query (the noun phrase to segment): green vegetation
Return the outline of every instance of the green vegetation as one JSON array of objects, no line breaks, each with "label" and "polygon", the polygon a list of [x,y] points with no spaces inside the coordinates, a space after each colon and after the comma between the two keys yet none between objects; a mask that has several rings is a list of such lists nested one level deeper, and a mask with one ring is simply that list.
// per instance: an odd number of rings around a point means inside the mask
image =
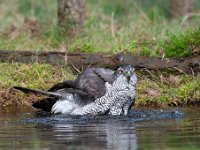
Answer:
[{"label": "green vegetation", "polygon": [[138,86],[137,90],[138,90],[137,104],[139,105],[143,105],[145,106],[151,104],[160,106],[164,105],[165,106],[167,104],[171,106],[175,106],[191,104],[192,102],[196,102],[200,100],[200,88],[199,90],[200,84],[200,76],[194,77],[193,77],[186,75],[180,75],[176,76],[174,75],[167,75],[163,76],[162,74],[158,75],[152,76],[154,77],[150,79],[146,78],[142,80],[139,80]]},{"label": "green vegetation", "polygon": [[36,63],[31,65],[17,63],[15,64],[1,63],[0,66],[0,82],[1,88],[8,88],[14,86],[24,86],[32,88],[39,88],[46,89],[53,85],[54,84],[60,82],[62,82],[62,80],[72,79],[73,77],[72,73],[71,73],[70,69],[66,68],[58,67],[54,67],[50,65],[44,64],[40,64]]},{"label": "green vegetation", "polygon": [[[165,57],[183,57],[190,56],[195,48],[200,46],[200,31],[198,23],[199,18],[198,16],[194,17],[192,21],[185,18],[181,18],[174,20],[170,20],[169,7],[169,0],[152,0],[151,2],[147,1],[134,0],[127,0],[126,2],[119,0],[103,1],[91,0],[87,1],[86,13],[87,15],[84,26],[84,30],[78,35],[72,38],[62,35],[56,27],[57,17],[57,5],[55,0],[46,0],[40,1],[28,0],[16,0],[10,1],[0,0],[0,14],[1,27],[0,42],[0,49],[13,50],[61,50],[72,51],[95,52],[115,53],[120,52],[130,52],[137,55]],[[200,3],[200,0],[197,0],[197,7]]]},{"label": "green vegetation", "polygon": [[191,30],[181,34],[175,35],[170,35],[168,41],[164,41],[162,46],[165,50],[166,56],[169,57],[174,57],[172,56],[180,57],[184,57],[191,56],[193,51],[197,48],[199,49],[200,41],[200,29],[199,27],[195,29],[191,29]]},{"label": "green vegetation", "polygon": [[28,96],[22,93],[12,90],[13,85],[14,86],[19,86],[33,88],[42,89],[46,89],[50,88],[53,84],[60,82],[62,82],[65,78],[65,80],[74,78],[74,76],[70,70],[69,68],[65,68],[53,66],[45,64],[40,64],[36,63],[27,65],[28,64],[12,63],[14,64],[8,63],[0,63],[0,106],[19,105],[30,105],[34,100],[38,100],[38,99],[37,95],[35,98],[32,94]]}]

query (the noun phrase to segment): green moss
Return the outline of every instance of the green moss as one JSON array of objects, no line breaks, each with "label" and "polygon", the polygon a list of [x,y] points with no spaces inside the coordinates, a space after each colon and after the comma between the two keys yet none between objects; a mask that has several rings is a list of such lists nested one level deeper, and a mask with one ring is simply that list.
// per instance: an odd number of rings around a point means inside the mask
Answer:
[{"label": "green moss", "polygon": [[15,63],[11,64],[5,63],[0,63],[0,83],[1,87],[0,88],[8,88],[14,86],[24,86],[32,88],[40,88],[45,89],[58,82],[60,82],[65,79],[69,79],[73,78],[73,76],[70,70],[66,68],[56,67],[50,66],[52,65],[42,64],[36,64],[38,63],[30,64],[26,65],[28,64]]},{"label": "green moss", "polygon": [[166,55],[166,57],[184,57],[191,56],[193,49],[200,46],[200,27],[193,29],[188,31],[184,33],[178,34],[170,34],[167,41],[162,41],[162,46]]},{"label": "green moss", "polygon": [[[143,80],[139,80],[138,87],[137,101],[135,102],[139,105],[147,105],[150,103],[154,103],[159,105],[164,104],[166,105],[171,103],[172,102],[183,104],[186,104],[192,100],[200,100],[200,76],[193,77],[184,75],[181,75],[177,77],[181,79],[181,82],[174,85],[169,82],[163,83],[159,79],[155,80],[148,80],[150,79]],[[168,77],[166,77],[166,80],[168,80]]]},{"label": "green moss", "polygon": [[197,92],[199,92],[200,90],[200,77],[195,77],[197,78],[193,79],[188,78],[180,87],[175,90],[175,94],[177,95],[177,98],[182,100],[186,102],[187,102],[188,99],[192,99],[194,97],[198,98],[199,101],[200,99],[200,97],[198,97]]}]

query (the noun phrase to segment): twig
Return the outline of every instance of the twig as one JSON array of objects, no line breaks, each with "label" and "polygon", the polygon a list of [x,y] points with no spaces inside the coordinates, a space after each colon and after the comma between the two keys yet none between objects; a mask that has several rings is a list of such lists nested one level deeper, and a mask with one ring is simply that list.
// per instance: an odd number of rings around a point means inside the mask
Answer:
[{"label": "twig", "polygon": [[184,16],[183,20],[182,18],[181,26],[191,17],[196,16],[200,17],[200,14],[196,13],[189,13],[188,15]]},{"label": "twig", "polygon": [[111,19],[111,32],[113,37],[116,38],[115,30],[114,19],[114,14],[116,13],[112,12]]},{"label": "twig", "polygon": [[194,81],[194,72],[193,68],[190,67],[193,79]]},{"label": "twig", "polygon": [[173,67],[174,69],[188,76],[189,75],[182,70],[177,68],[178,67]]},{"label": "twig", "polygon": [[72,64],[71,63],[72,68],[79,74],[82,72],[78,69]]}]

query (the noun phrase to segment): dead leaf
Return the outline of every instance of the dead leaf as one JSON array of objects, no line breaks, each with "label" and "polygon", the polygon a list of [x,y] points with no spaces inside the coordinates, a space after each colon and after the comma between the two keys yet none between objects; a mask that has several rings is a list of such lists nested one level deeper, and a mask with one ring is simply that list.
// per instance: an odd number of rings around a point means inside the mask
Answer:
[{"label": "dead leaf", "polygon": [[179,86],[181,82],[181,78],[178,76],[170,75],[169,79],[168,80],[170,84],[175,86]]},{"label": "dead leaf", "polygon": [[175,86],[177,86],[175,87],[179,86],[182,80],[179,76],[171,75],[169,77],[165,77],[161,76],[160,79],[162,84],[163,83]]},{"label": "dead leaf", "polygon": [[200,55],[200,47],[198,47],[200,46],[196,47],[192,50],[192,54],[193,56],[197,56]]},{"label": "dead leaf", "polygon": [[160,94],[161,93],[157,90],[153,89],[148,89],[146,90],[145,91],[145,92],[148,98],[149,97],[154,98],[159,96]]}]

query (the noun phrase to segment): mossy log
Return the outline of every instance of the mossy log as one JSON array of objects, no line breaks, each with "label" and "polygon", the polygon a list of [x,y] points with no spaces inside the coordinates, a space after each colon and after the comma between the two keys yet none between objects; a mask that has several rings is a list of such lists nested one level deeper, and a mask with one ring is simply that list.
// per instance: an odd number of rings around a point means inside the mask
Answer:
[{"label": "mossy log", "polygon": [[152,70],[164,70],[175,71],[185,73],[196,73],[200,72],[200,56],[191,57],[185,58],[179,58],[165,59],[163,60],[159,58],[155,57],[150,57],[136,56],[129,54],[119,54],[111,55],[99,53],[87,53],[71,52],[71,53],[52,51],[16,51],[0,50],[0,62],[14,62],[31,63],[35,62],[42,63],[46,63],[54,65],[63,65],[61,66],[69,65],[73,65],[78,68],[85,68],[91,66],[106,67],[115,69],[116,68],[121,65],[126,64],[130,64],[134,66],[138,69],[145,68]]}]

